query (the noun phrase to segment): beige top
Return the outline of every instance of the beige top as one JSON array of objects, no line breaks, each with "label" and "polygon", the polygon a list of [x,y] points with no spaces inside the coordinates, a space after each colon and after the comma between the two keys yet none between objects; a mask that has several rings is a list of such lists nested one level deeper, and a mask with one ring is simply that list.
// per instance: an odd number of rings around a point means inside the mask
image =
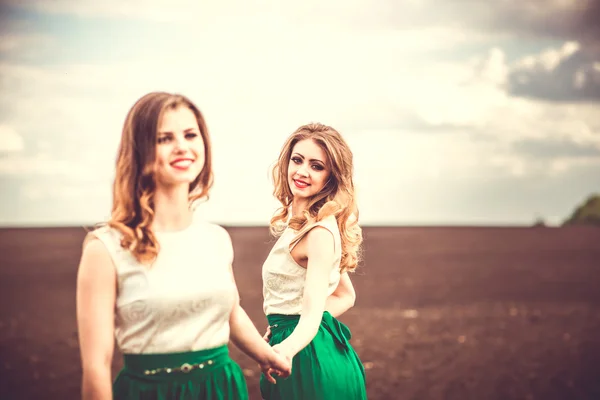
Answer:
[{"label": "beige top", "polygon": [[229,270],[233,260],[233,251],[229,234],[222,227],[204,222],[195,222],[183,231],[155,233],[160,246],[158,257],[151,266],[140,265],[130,252],[120,246],[120,232],[106,226],[95,230],[92,234],[99,238],[109,251],[117,273],[117,292],[115,316],[115,335],[118,346],[122,353],[136,354],[180,352],[213,348],[229,343],[229,318],[235,299],[235,290]]},{"label": "beige top", "polygon": [[287,227],[275,244],[264,263],[262,268],[263,290],[264,303],[263,308],[265,315],[275,314],[298,315],[302,313],[303,296],[307,270],[296,263],[291,254],[294,245],[309,231],[316,226],[322,226],[331,232],[334,238],[334,259],[330,266],[331,272],[329,276],[328,296],[334,292],[340,280],[341,240],[335,216],[330,216],[304,229],[299,233]]}]

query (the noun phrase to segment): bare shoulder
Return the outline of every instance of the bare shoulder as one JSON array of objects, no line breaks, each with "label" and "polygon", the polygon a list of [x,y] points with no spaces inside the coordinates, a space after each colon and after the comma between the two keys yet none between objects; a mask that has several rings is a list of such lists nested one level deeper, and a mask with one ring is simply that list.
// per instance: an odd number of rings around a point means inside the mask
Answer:
[{"label": "bare shoulder", "polygon": [[104,244],[97,236],[92,233],[88,233],[83,242],[83,255],[88,257],[93,256],[93,257],[98,256],[103,256],[110,257],[108,250]]},{"label": "bare shoulder", "polygon": [[334,239],[334,233],[329,228],[319,225],[317,225],[310,230],[307,234],[306,238],[309,256],[316,253],[321,254],[333,253],[334,248],[335,244]]},{"label": "bare shoulder", "polygon": [[92,234],[88,234],[84,240],[83,248],[79,270],[80,275],[93,277],[104,276],[115,276],[115,271],[112,259],[108,250],[102,241]]},{"label": "bare shoulder", "polygon": [[307,236],[307,240],[310,241],[321,240],[325,240],[332,239],[334,234],[329,227],[324,226],[320,225],[317,225],[308,231]]}]

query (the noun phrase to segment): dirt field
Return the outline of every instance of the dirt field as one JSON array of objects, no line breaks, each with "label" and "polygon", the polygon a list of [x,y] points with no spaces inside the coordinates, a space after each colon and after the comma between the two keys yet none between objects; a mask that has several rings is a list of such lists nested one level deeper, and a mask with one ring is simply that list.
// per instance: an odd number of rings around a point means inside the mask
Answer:
[{"label": "dirt field", "polygon": [[[368,391],[370,400],[446,399],[511,400],[600,399],[600,281],[600,228],[365,228],[365,262],[359,272],[352,277],[358,294],[356,306],[341,318],[353,331],[352,342],[367,368]],[[0,229],[0,399],[79,399],[80,370],[75,315],[75,281],[83,229]],[[261,310],[260,267],[269,249],[269,238],[266,228],[230,228],[236,254],[235,271],[244,306],[261,332],[267,324]],[[258,372],[252,361],[234,349],[233,356],[245,369],[252,399],[258,399]],[[120,357],[115,355],[114,372],[120,368]]]}]

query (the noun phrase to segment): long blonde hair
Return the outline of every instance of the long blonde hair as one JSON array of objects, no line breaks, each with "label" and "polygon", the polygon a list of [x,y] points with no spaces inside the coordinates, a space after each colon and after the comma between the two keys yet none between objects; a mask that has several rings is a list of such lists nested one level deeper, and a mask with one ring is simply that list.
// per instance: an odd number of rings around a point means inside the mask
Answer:
[{"label": "long blonde hair", "polygon": [[196,117],[204,144],[205,158],[204,167],[198,176],[189,186],[189,198],[190,204],[199,199],[206,198],[213,182],[210,139],[204,117],[198,108],[187,98],[181,95],[162,92],[152,92],[140,98],[129,111],[124,124],[116,164],[116,174],[113,187],[113,200],[112,213],[108,225],[122,233],[121,246],[129,250],[139,262],[146,263],[154,259],[158,253],[158,243],[150,228],[154,218],[154,195],[156,187],[154,172],[158,129],[165,112],[182,106],[190,109]]},{"label": "long blonde hair", "polygon": [[284,222],[288,219],[293,197],[288,181],[288,166],[294,146],[300,141],[310,139],[324,150],[327,155],[328,168],[331,172],[328,180],[322,190],[310,199],[307,208],[300,217],[291,217],[287,225],[296,231],[300,231],[304,228],[329,216],[334,215],[336,219],[341,236],[342,252],[340,267],[341,271],[353,271],[357,268],[360,258],[362,239],[362,231],[358,223],[358,209],[356,204],[353,177],[353,155],[348,145],[339,133],[331,127],[318,123],[311,123],[300,127],[289,137],[283,146],[279,158],[272,171],[272,176],[274,184],[274,195],[282,204],[270,221],[270,230],[273,235],[280,236],[285,227]]}]

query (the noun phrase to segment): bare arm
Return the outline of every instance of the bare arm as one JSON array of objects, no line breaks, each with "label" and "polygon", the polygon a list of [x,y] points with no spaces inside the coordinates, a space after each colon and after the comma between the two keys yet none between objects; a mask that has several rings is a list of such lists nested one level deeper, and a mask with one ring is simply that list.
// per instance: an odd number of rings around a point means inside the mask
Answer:
[{"label": "bare arm", "polygon": [[[236,299],[229,319],[230,329],[230,340],[242,351],[257,362],[260,366],[268,380],[275,384],[275,380],[270,375],[268,370],[272,369],[279,371],[279,375],[283,377],[288,376],[291,371],[290,360],[287,360],[277,353],[264,341],[251,320],[245,311],[241,306],[239,300],[239,293],[236,285]],[[235,283],[232,270],[231,272],[232,279]]]},{"label": "bare arm", "polygon": [[[338,317],[354,306],[356,298],[356,294],[348,273],[346,272],[341,275],[339,284],[333,293],[327,299],[325,309],[334,317]],[[358,222],[356,214],[352,212],[346,224],[354,224]]]},{"label": "bare arm", "polygon": [[111,367],[114,344],[114,312],[116,297],[116,272],[108,251],[97,238],[84,245],[77,278],[77,318],[83,375],[82,380],[82,400],[107,400],[112,399],[111,375]]},{"label": "bare arm", "polygon": [[[356,294],[348,273],[342,273],[340,281],[334,292],[326,299],[325,310],[329,312],[334,317],[338,317],[354,306],[356,297]],[[263,339],[268,342],[271,335],[270,326],[267,326]]]},{"label": "bare arm", "polygon": [[270,346],[263,341],[250,318],[240,305],[239,294],[236,286],[236,299],[229,319],[231,340],[241,350],[261,365],[267,362],[267,354],[271,351]]},{"label": "bare arm", "polygon": [[332,234],[325,228],[318,226],[308,232],[306,237],[307,243],[307,252],[308,260],[305,287],[303,297],[302,312],[298,324],[290,336],[278,345],[274,346],[278,351],[290,358],[294,356],[312,341],[318,330],[326,304],[329,274],[332,261],[334,257],[334,240]]},{"label": "bare arm", "polygon": [[356,294],[348,273],[342,273],[340,281],[334,292],[326,299],[325,310],[337,318],[355,305]]}]

